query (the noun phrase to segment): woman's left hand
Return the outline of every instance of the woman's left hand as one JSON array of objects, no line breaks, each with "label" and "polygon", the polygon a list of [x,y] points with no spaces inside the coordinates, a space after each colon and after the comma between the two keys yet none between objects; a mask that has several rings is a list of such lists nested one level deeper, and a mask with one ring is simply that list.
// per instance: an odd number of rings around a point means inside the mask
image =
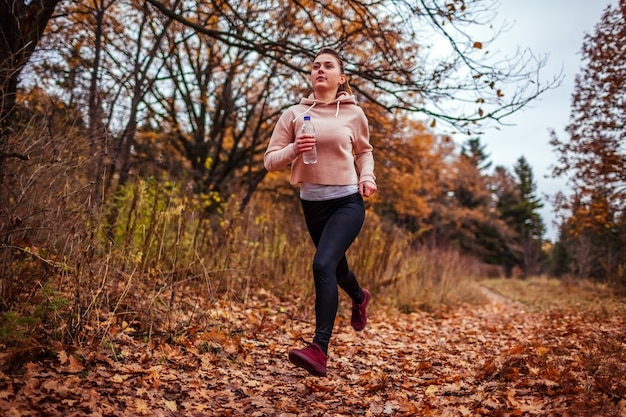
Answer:
[{"label": "woman's left hand", "polygon": [[364,197],[368,197],[372,195],[377,191],[377,187],[375,184],[368,181],[364,181],[359,184],[359,193]]}]

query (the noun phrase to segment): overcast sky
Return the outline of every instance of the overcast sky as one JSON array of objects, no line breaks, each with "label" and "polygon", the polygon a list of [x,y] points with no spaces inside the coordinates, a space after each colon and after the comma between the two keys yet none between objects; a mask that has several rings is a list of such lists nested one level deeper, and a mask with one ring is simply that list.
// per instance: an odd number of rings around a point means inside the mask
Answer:
[{"label": "overcast sky", "polygon": [[[539,196],[546,194],[553,195],[560,190],[566,191],[564,179],[555,180],[550,178],[551,174],[550,166],[556,162],[556,155],[549,143],[549,130],[554,129],[561,140],[567,138],[564,129],[568,122],[575,76],[579,73],[582,65],[580,52],[584,35],[593,33],[596,25],[607,6],[617,4],[617,0],[501,0],[497,21],[506,21],[513,25],[512,29],[501,35],[491,49],[512,55],[517,47],[530,49],[537,55],[549,55],[543,79],[548,79],[563,68],[564,78],[561,86],[546,93],[524,110],[508,118],[506,122],[515,126],[503,126],[499,130],[489,129],[481,139],[494,165],[503,165],[511,170],[518,158],[523,155],[531,166],[537,183]],[[552,224],[554,219],[552,206],[546,201],[542,214],[547,230],[547,238],[554,240],[558,233]]]}]

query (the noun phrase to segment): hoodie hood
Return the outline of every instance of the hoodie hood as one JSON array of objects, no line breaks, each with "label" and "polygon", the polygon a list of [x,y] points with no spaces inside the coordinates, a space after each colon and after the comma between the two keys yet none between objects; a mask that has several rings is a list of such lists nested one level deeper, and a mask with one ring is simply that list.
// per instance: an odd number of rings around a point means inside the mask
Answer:
[{"label": "hoodie hood", "polygon": [[316,106],[325,105],[332,105],[336,104],[336,108],[335,117],[339,116],[340,106],[342,104],[356,104],[356,99],[354,95],[351,95],[344,91],[340,91],[334,100],[329,103],[323,102],[319,100],[315,99],[313,92],[307,97],[303,97],[300,102],[301,105],[306,105],[309,107],[304,111],[294,117],[293,122],[295,122],[299,118],[307,114],[310,110]]}]

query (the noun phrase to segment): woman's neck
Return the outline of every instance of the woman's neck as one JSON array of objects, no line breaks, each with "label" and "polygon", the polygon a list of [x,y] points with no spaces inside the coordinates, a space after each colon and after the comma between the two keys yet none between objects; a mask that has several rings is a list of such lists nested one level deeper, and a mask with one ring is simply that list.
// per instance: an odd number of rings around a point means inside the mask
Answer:
[{"label": "woman's neck", "polygon": [[321,101],[325,103],[329,103],[335,100],[337,96],[337,92],[335,91],[315,91],[314,94],[315,99]]}]

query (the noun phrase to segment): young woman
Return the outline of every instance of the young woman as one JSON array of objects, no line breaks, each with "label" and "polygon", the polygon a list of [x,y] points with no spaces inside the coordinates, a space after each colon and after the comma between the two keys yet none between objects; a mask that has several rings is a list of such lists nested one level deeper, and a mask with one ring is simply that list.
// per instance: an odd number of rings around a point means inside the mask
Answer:
[{"label": "young woman", "polygon": [[[369,291],[361,288],[354,274],[349,268],[345,254],[361,230],[365,215],[363,198],[373,195],[377,189],[374,172],[373,149],[369,142],[369,130],[367,118],[352,94],[344,72],[343,61],[334,50],[323,48],[314,59],[310,77],[314,93],[285,111],[277,122],[264,157],[264,165],[268,171],[279,170],[291,164],[291,184],[300,184],[300,199],[307,227],[316,249],[312,267],[316,294],[315,304],[316,322],[315,333],[311,344],[302,349],[292,349],[289,353],[289,358],[292,363],[316,376],[326,376],[328,348],[338,307],[338,287],[342,288],[352,300],[351,326],[357,331],[365,329],[367,318],[366,309],[370,299]],[[304,164],[302,155],[313,148],[317,147],[317,162],[313,164]],[[301,133],[305,115],[309,116],[315,128],[315,135]]]}]

